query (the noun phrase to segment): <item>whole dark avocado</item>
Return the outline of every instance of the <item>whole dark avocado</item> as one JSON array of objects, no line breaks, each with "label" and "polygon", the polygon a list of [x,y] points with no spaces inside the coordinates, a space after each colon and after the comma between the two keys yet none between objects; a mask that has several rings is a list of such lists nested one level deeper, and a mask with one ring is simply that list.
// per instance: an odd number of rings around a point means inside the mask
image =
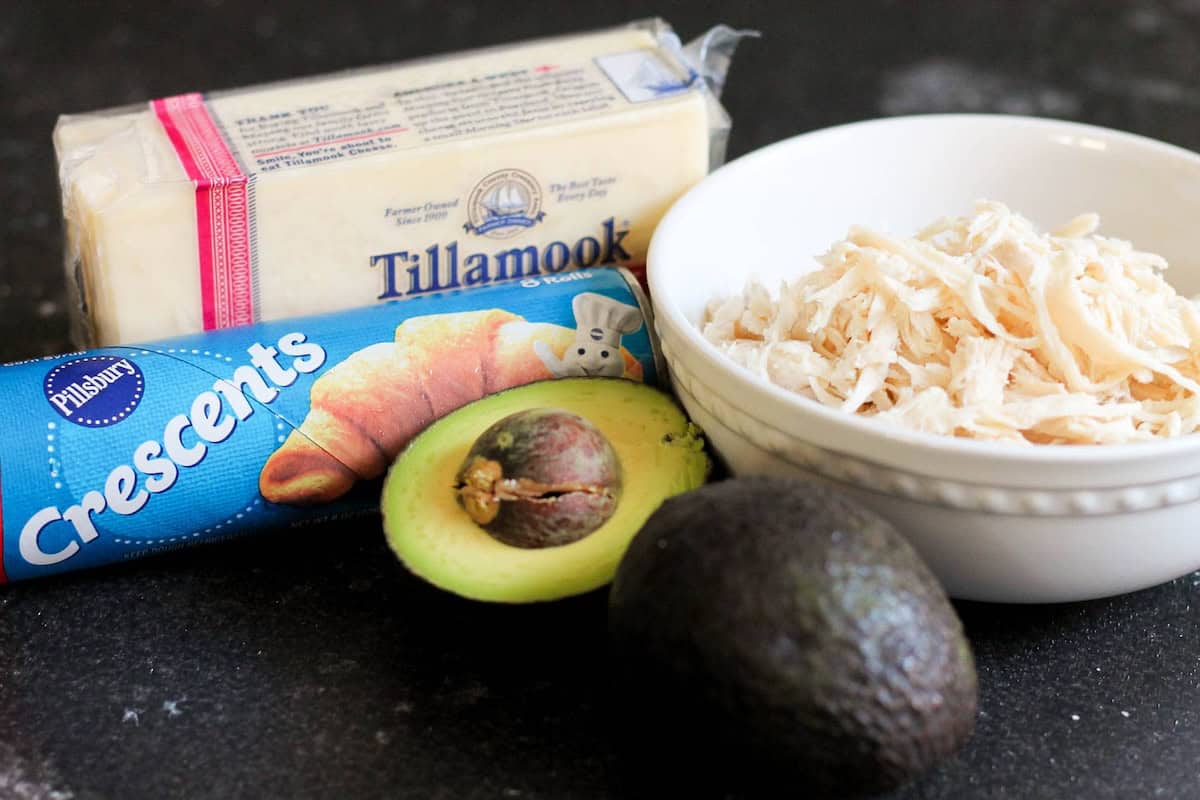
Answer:
[{"label": "whole dark avocado", "polygon": [[611,642],[623,697],[653,729],[656,739],[690,751],[692,764],[716,756],[739,775],[789,779],[784,797],[851,797],[883,792],[904,783],[957,749],[973,732],[978,703],[974,660],[958,618],[937,580],[906,541],[883,519],[821,483],[745,477],[715,483],[667,500],[636,535],[618,569],[610,596]]}]

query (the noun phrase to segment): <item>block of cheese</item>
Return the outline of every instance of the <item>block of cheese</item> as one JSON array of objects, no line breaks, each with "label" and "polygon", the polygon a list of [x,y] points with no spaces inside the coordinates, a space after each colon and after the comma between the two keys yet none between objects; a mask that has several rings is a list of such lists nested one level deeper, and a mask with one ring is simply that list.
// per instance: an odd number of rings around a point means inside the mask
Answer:
[{"label": "block of cheese", "polygon": [[433,291],[612,262],[636,267],[643,262],[652,230],[669,205],[722,159],[729,122],[716,97],[737,33],[723,27],[711,30],[703,48],[683,48],[665,23],[657,20],[601,31],[254,88],[165,98],[143,106],[61,117],[54,133],[63,193],[69,283],[78,296],[76,338],[89,346],[126,343],[416,296]]}]

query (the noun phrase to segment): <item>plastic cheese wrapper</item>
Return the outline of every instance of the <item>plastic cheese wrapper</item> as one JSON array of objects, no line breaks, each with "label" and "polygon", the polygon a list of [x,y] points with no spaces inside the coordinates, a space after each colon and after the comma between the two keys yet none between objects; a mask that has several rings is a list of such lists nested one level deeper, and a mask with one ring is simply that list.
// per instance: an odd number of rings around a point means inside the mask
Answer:
[{"label": "plastic cheese wrapper", "polygon": [[81,346],[127,343],[340,309],[533,274],[554,273],[606,263],[640,267],[655,226],[671,203],[723,160],[730,121],[717,100],[739,33],[721,25],[685,47],[663,21],[650,20],[617,28],[246,89],[171,97],[132,107],[60,118],[54,135],[63,194],[68,282],[74,295],[73,335]]},{"label": "plastic cheese wrapper", "polygon": [[116,346],[0,366],[0,442],[0,582],[94,566],[259,530],[377,512],[381,478],[404,445],[432,421],[474,400],[521,384],[570,376],[597,375],[655,383],[661,376],[647,304],[632,274],[622,269],[588,269],[555,276],[542,276],[311,317],[264,323],[135,346]]}]

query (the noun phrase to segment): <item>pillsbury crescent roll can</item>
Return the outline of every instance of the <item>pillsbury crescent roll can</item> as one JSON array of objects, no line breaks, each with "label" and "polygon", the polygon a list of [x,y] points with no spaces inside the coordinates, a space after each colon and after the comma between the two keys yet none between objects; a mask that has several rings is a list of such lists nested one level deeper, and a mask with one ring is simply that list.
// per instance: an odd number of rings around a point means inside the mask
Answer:
[{"label": "pillsbury crescent roll can", "polygon": [[437,418],[486,395],[531,382],[570,376],[602,375],[655,383],[663,379],[648,308],[637,282],[625,270],[599,269],[553,275],[540,274],[480,288],[435,294],[355,310],[228,329],[146,345],[110,347],[0,366],[0,441],[0,583],[121,561],[259,530],[372,513],[378,509],[379,481],[404,445]]}]

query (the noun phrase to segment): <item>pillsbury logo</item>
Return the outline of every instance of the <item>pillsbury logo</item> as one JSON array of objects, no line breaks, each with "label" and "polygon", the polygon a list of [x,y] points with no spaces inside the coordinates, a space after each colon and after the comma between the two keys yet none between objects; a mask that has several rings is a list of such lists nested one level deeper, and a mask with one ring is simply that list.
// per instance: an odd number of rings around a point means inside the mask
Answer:
[{"label": "pillsbury logo", "polygon": [[70,360],[58,365],[47,374],[43,384],[45,398],[61,417],[83,427],[106,427],[117,423],[128,417],[139,404],[144,392],[144,379],[142,371],[130,358],[111,356],[92,356]]},{"label": "pillsbury logo", "polygon": [[466,232],[498,239],[509,238],[539,223],[545,216],[541,209],[542,197],[541,187],[533,176],[519,169],[505,169],[493,173],[484,178],[471,192],[466,205],[469,221],[463,225]]}]

